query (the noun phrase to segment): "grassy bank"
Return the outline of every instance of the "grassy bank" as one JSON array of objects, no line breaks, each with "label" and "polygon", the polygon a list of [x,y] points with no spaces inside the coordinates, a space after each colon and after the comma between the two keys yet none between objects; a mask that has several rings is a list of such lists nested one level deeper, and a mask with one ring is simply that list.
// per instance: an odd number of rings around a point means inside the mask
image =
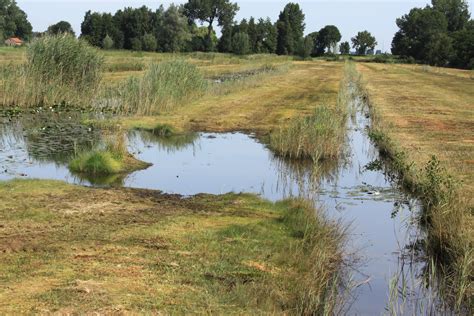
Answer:
[{"label": "grassy bank", "polygon": [[339,227],[326,221],[306,203],[296,200],[290,200],[274,204],[246,194],[200,195],[188,198],[162,194],[156,191],[125,189],[92,189],[67,185],[59,182],[34,180],[0,183],[0,220],[0,309],[1,313],[93,312],[106,313],[128,312],[151,313],[284,314],[331,314],[336,302],[342,252],[343,233]]},{"label": "grassy bank", "polygon": [[456,78],[448,74],[436,74],[425,72],[420,68],[409,68],[402,66],[358,65],[365,80],[361,85],[361,90],[370,107],[372,118],[371,137],[377,144],[383,155],[389,159],[393,168],[397,171],[404,185],[418,195],[424,205],[424,211],[421,215],[421,223],[427,234],[423,247],[435,263],[436,271],[427,273],[437,275],[438,287],[446,299],[459,308],[463,305],[473,306],[472,298],[474,291],[472,276],[474,271],[472,196],[473,191],[472,164],[472,125],[468,122],[472,114],[474,98],[473,90],[466,88],[473,84],[462,76]]}]

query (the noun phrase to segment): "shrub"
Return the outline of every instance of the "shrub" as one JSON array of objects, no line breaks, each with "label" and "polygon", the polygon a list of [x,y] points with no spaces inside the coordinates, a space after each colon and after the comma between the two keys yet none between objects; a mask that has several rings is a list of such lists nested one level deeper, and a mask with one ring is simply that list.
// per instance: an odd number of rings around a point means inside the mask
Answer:
[{"label": "shrub", "polygon": [[152,52],[157,50],[157,45],[158,47],[157,40],[152,34],[145,34],[142,39],[142,47],[144,51],[148,51]]},{"label": "shrub", "polygon": [[141,51],[142,49],[142,40],[139,38],[135,38],[131,39],[131,49],[135,51]]},{"label": "shrub", "polygon": [[112,49],[114,46],[114,42],[112,38],[108,35],[105,35],[107,36],[103,39],[102,46],[103,49],[108,50]]}]

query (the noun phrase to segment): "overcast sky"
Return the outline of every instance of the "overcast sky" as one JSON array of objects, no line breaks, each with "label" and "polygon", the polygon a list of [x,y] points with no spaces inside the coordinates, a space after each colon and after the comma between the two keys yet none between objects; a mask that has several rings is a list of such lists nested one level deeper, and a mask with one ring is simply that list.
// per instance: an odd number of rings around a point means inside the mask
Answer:
[{"label": "overcast sky", "polygon": [[[391,0],[315,0],[298,1],[292,0],[300,4],[306,16],[306,34],[318,30],[326,25],[333,24],[339,28],[343,37],[342,41],[349,41],[358,31],[367,30],[375,36],[379,44],[377,48],[389,52],[392,38],[397,29],[395,19],[408,12],[412,7],[423,7],[432,1],[408,0],[401,0],[397,1]],[[80,25],[87,10],[102,12],[114,12],[126,6],[137,7],[144,5],[154,9],[161,4],[167,5],[173,2],[177,4],[188,2],[184,1],[114,0],[17,0],[18,5],[26,12],[35,31],[45,31],[48,26],[61,20],[65,20],[71,23],[76,33],[80,35]],[[239,20],[252,16],[257,17],[270,17],[274,22],[278,18],[278,14],[289,1],[271,0],[237,0],[240,10],[235,18]],[[474,0],[469,1],[471,12],[474,5]]]}]

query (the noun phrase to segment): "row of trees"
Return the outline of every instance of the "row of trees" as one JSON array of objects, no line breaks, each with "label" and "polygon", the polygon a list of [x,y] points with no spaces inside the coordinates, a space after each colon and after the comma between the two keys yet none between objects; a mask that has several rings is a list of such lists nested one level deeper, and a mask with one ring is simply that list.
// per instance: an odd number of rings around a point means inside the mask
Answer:
[{"label": "row of trees", "polygon": [[407,14],[396,20],[399,30],[395,35],[392,42],[392,53],[398,55],[412,58],[423,63],[440,66],[450,66],[464,68],[474,69],[474,22],[470,17],[467,1],[463,0],[432,0],[432,5],[421,8],[414,8]]},{"label": "row of trees", "polygon": [[14,0],[0,0],[0,42],[3,43],[4,39],[12,37],[17,37],[21,38],[25,40],[29,40],[32,36],[32,27],[30,23],[27,18],[25,12],[20,9]]},{"label": "row of trees", "polygon": [[[105,48],[127,49],[170,52],[187,51],[216,51],[240,54],[257,53],[276,53],[282,55],[318,56],[328,52],[336,53],[336,47],[341,38],[339,30],[333,25],[327,26],[319,31],[304,37],[305,23],[305,16],[299,5],[294,3],[288,3],[281,12],[276,23],[272,23],[270,19],[244,19],[238,23],[233,20],[239,9],[238,5],[227,0],[189,0],[185,5],[179,6],[171,5],[166,9],[162,6],[154,12],[145,6],[137,9],[127,8],[118,11],[114,14],[87,12],[81,26],[81,36],[93,45]],[[365,54],[367,50],[375,48],[376,40],[365,30],[352,39],[353,47],[361,54]],[[349,53],[348,42],[341,44],[341,53]],[[221,37],[217,39],[214,29],[216,25],[221,27],[222,33]],[[207,24],[199,28],[199,24]]]}]

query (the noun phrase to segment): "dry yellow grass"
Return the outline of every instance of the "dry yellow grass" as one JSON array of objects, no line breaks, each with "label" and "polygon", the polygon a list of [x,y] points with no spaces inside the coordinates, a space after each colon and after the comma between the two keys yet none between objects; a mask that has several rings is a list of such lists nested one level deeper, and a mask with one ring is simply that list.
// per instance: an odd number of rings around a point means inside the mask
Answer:
[{"label": "dry yellow grass", "polygon": [[[382,144],[390,152],[395,163],[403,173],[404,181],[421,194],[426,207],[422,215],[422,223],[426,228],[425,249],[439,265],[441,273],[440,285],[444,290],[449,301],[459,307],[466,305],[468,309],[473,307],[472,297],[474,292],[472,277],[474,270],[474,226],[473,213],[474,173],[474,81],[469,77],[472,72],[438,69],[428,69],[422,66],[359,64],[358,69],[363,75],[371,107],[375,116],[374,130],[385,135]],[[461,182],[461,186],[452,185],[451,177]],[[440,169],[436,160],[431,156],[436,156],[440,163]],[[407,169],[413,162],[415,167]]]},{"label": "dry yellow grass", "polygon": [[[337,227],[314,217],[314,210],[297,201],[290,201],[274,204],[246,194],[202,195],[186,198],[175,195],[166,195],[156,191],[128,189],[92,189],[68,185],[53,181],[14,181],[0,184],[0,314],[42,314],[47,313],[70,314],[114,314],[118,313],[171,314],[282,314],[294,313],[306,303],[303,298],[316,298],[314,309],[330,308],[335,301],[330,288],[339,268],[341,256],[340,240],[341,234]],[[307,225],[312,224],[312,236],[301,235],[302,220],[306,213],[312,216],[305,219]]]},{"label": "dry yellow grass", "polygon": [[474,80],[469,78],[474,72],[461,70],[432,68],[429,72],[424,66],[402,65],[367,64],[358,64],[358,70],[362,74],[370,94],[371,100],[376,108],[385,130],[406,152],[411,160],[417,162],[420,166],[430,159],[431,155],[436,155],[451,172],[464,182],[463,188],[472,198],[474,191]]},{"label": "dry yellow grass", "polygon": [[134,117],[121,121],[127,127],[137,126],[150,128],[158,123],[163,124],[168,124],[180,130],[213,131],[217,132],[234,131],[249,131],[265,133],[276,127],[286,123],[292,118],[298,115],[310,114],[317,105],[325,104],[331,106],[335,105],[339,88],[340,81],[343,75],[343,63],[309,62],[293,62],[287,72],[257,76],[237,84],[227,93],[212,93],[191,103],[156,117]]}]

